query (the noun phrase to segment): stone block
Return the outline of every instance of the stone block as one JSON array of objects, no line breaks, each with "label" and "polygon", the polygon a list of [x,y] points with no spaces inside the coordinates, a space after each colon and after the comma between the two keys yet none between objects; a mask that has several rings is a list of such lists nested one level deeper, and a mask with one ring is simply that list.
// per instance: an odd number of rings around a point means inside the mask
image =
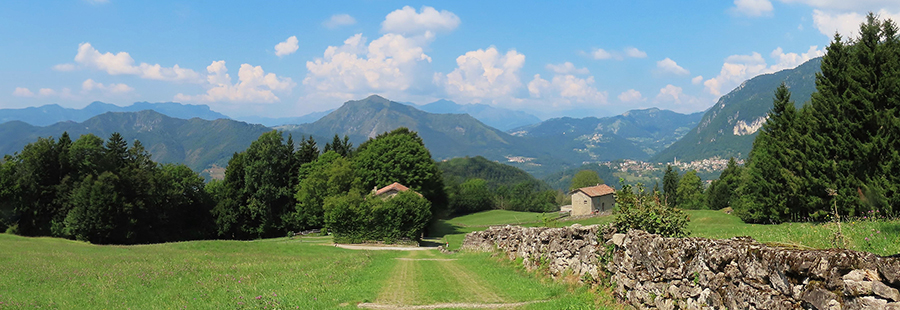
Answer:
[{"label": "stone block", "polygon": [[877,295],[882,297],[896,302],[900,300],[900,291],[894,288],[889,287],[881,282],[874,282],[873,288],[873,292]]}]

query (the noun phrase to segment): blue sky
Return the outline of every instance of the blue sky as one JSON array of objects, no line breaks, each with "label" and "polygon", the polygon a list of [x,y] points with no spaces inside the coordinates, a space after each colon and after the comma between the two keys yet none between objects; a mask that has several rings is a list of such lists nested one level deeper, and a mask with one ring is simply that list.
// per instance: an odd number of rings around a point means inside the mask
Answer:
[{"label": "blue sky", "polygon": [[166,1],[5,1],[0,4],[0,41],[0,108],[20,108],[54,103],[77,109],[97,100],[124,106],[137,101],[201,103],[232,117],[251,115],[274,117],[295,116],[335,108],[345,101],[378,94],[396,101],[423,104],[445,98],[462,104],[481,103],[530,112],[542,118],[562,116],[607,116],[638,108],[657,107],[682,112],[701,112],[747,78],[795,66],[812,57],[821,56],[835,31],[851,36],[868,11],[896,19],[900,16],[899,1],[861,0],[609,1],[532,2],[514,1],[457,1],[440,3],[403,1],[249,2],[213,1],[180,2]]}]

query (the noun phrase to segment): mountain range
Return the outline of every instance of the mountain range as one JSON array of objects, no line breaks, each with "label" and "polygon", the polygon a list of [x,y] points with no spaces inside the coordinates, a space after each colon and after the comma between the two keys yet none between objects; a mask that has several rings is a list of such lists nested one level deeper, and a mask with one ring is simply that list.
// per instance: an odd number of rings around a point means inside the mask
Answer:
[{"label": "mountain range", "polygon": [[36,141],[38,137],[59,137],[62,132],[68,132],[73,140],[84,134],[91,133],[105,140],[114,132],[118,132],[131,144],[135,139],[140,140],[155,161],[166,163],[183,163],[196,171],[201,171],[213,166],[225,167],[232,154],[244,150],[263,133],[272,130],[268,127],[226,119],[208,120],[193,118],[188,120],[170,117],[151,110],[135,112],[107,112],[91,118],[81,123],[71,122],[61,122],[45,127],[34,126],[20,121],[7,122],[0,125],[0,154],[12,154],[21,150],[27,144]]},{"label": "mountain range", "polygon": [[157,103],[139,102],[123,107],[107,103],[96,101],[81,109],[65,108],[55,104],[19,109],[0,109],[0,123],[12,121],[21,121],[34,126],[46,126],[65,121],[82,122],[101,114],[109,112],[134,112],[146,110],[153,110],[170,117],[185,119],[198,118],[207,120],[224,119],[230,118],[222,114],[214,111],[205,105],[192,105],[170,102]]},{"label": "mountain range", "polygon": [[557,148],[569,148],[585,155],[584,161],[593,161],[623,159],[646,159],[677,141],[699,123],[702,113],[684,114],[656,108],[632,110],[616,116],[599,118],[594,117],[576,118],[565,117],[551,119],[537,124],[520,127],[509,131],[512,135],[534,138],[544,145],[552,145]]},{"label": "mountain range", "polygon": [[792,99],[799,108],[810,100],[811,95],[815,90],[815,81],[816,73],[820,72],[821,58],[814,58],[795,68],[757,76],[746,81],[730,92],[720,98],[716,104],[706,111],[698,125],[669,147],[652,157],[652,162],[693,161],[716,157],[725,158],[731,157],[744,158],[749,154],[754,140],[767,117],[767,112],[772,109],[775,90],[783,81],[792,93]]},{"label": "mountain range", "polygon": [[458,104],[452,101],[442,99],[434,102],[416,107],[416,108],[426,112],[438,114],[468,114],[476,119],[489,126],[505,131],[518,127],[539,123],[541,120],[536,116],[520,111],[494,107],[484,104]]}]

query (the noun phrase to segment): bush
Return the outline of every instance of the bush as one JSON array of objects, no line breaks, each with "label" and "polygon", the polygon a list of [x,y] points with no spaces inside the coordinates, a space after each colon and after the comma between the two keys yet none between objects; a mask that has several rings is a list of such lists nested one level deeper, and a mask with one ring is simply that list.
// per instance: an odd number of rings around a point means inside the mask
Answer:
[{"label": "bush", "polygon": [[689,234],[686,230],[688,219],[687,214],[666,204],[655,194],[645,195],[643,187],[640,183],[636,194],[630,185],[624,185],[622,189],[616,193],[615,225],[619,232],[624,233],[631,229],[638,229],[668,237],[685,237]]},{"label": "bush", "polygon": [[385,199],[369,195],[364,198],[358,191],[352,191],[346,195],[327,198],[324,205],[326,229],[334,235],[335,242],[342,243],[357,243],[367,241],[381,241],[392,243],[402,239],[418,240],[419,236],[431,217],[431,203],[426,199],[412,191],[402,192],[391,198]]}]

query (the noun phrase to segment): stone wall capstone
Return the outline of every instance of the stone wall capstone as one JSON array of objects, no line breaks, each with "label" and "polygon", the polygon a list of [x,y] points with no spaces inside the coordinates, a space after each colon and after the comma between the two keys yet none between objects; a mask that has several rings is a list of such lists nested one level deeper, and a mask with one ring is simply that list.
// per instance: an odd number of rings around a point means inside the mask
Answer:
[{"label": "stone wall capstone", "polygon": [[767,246],[745,236],[722,240],[699,238],[667,238],[637,230],[630,231],[626,234],[616,234],[613,227],[583,226],[577,225],[560,228],[525,228],[516,226],[492,227],[484,231],[472,232],[466,236],[462,250],[502,250],[510,259],[521,258],[526,268],[533,269],[545,264],[552,276],[557,277],[567,272],[584,278],[588,274],[593,280],[607,275],[614,286],[614,293],[619,300],[640,309],[891,309],[900,310],[900,260],[896,257],[883,257],[870,253],[845,250],[812,250]]}]

